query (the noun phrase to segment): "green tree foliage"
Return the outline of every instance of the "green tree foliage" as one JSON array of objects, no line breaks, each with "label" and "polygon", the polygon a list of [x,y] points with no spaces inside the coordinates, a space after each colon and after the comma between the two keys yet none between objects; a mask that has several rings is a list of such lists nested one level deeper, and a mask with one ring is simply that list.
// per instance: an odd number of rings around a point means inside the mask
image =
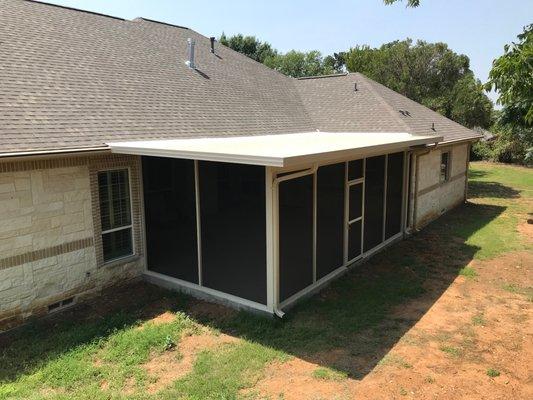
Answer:
[{"label": "green tree foliage", "polygon": [[359,72],[412,99],[468,127],[480,126],[486,129],[491,123],[492,103],[486,95],[480,82],[476,80],[469,66],[469,60],[467,56],[458,54],[449,49],[445,43],[428,43],[424,41],[419,41],[414,44],[411,39],[396,41],[385,44],[378,48],[372,48],[368,46],[357,46],[349,50],[345,55],[346,68],[351,72]]},{"label": "green tree foliage", "polygon": [[329,64],[327,64],[319,51],[302,52],[293,50],[283,54],[276,54],[275,56],[267,58],[264,63],[268,66],[286,75],[296,78],[306,76],[311,76],[331,74],[335,72],[334,68]]},{"label": "green tree foliage", "polygon": [[523,34],[518,35],[518,43],[513,43],[504,47],[504,54],[493,62],[493,67],[489,75],[489,80],[486,85],[486,89],[490,90],[495,89],[499,94],[498,103],[502,105],[502,109],[498,114],[495,126],[491,129],[496,135],[496,139],[488,143],[481,142],[475,145],[473,149],[474,157],[502,162],[529,164],[533,164],[533,25],[529,25],[524,28]]},{"label": "green tree foliage", "polygon": [[252,36],[246,36],[239,34],[229,37],[228,38],[223,32],[219,39],[220,43],[235,50],[284,74],[293,77],[311,76],[318,75],[330,74],[341,70],[344,63],[343,58],[343,53],[336,54],[325,59],[319,51],[302,52],[293,50],[284,54],[280,53],[267,42],[263,42]]},{"label": "green tree foliage", "polygon": [[261,63],[264,63],[266,59],[277,55],[277,51],[267,42],[261,42],[254,36],[246,36],[239,34],[232,36],[228,38],[223,32],[219,39],[220,43],[253,59]]},{"label": "green tree foliage", "polygon": [[525,127],[529,127],[533,126],[533,24],[525,26],[523,34],[518,35],[518,43],[507,44],[504,48],[504,54],[500,57],[494,60],[492,69],[489,75],[489,80],[486,85],[488,90],[496,90],[499,94],[498,103],[503,106],[502,113],[502,122]]}]

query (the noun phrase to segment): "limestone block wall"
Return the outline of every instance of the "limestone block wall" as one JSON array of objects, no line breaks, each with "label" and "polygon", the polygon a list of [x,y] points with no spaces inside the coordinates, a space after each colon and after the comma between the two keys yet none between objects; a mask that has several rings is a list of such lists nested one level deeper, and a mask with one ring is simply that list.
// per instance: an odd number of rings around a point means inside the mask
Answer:
[{"label": "limestone block wall", "polygon": [[[428,153],[418,157],[418,189],[415,213],[415,226],[419,228],[464,201],[467,175],[467,169],[469,154],[469,143],[437,148]],[[442,183],[440,181],[440,174],[441,152],[451,151],[449,181]]]},{"label": "limestone block wall", "polygon": [[[135,157],[110,155],[99,155],[12,162],[0,161],[0,331],[4,330],[22,323],[30,317],[48,313],[48,305],[73,296],[78,301],[97,292],[107,286],[138,276],[143,268],[141,224],[140,220],[139,159]],[[117,167],[127,167],[130,171],[135,244],[135,255],[120,262],[104,265],[102,258],[97,179],[97,171]]]}]

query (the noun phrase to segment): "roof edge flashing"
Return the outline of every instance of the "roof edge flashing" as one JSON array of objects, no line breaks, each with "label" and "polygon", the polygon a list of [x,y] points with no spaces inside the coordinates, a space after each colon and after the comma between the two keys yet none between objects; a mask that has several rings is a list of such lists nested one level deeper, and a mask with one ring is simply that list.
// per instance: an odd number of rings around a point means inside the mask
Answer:
[{"label": "roof edge flashing", "polygon": [[430,136],[411,135],[405,132],[389,133],[323,132],[306,132],[305,133],[253,136],[216,137],[197,139],[178,139],[107,143],[113,153],[188,159],[278,167],[285,167],[308,162],[322,162],[337,159],[354,157],[409,148],[413,146],[434,144],[442,141],[443,137],[434,135]]}]

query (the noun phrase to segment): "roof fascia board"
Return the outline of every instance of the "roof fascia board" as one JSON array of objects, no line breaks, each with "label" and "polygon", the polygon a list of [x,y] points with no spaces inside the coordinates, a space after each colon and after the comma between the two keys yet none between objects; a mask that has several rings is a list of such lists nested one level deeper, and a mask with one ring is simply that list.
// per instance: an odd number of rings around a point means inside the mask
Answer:
[{"label": "roof fascia board", "polygon": [[435,143],[442,140],[442,136],[429,137],[425,136],[418,139],[413,138],[393,142],[332,151],[293,156],[279,157],[256,155],[249,155],[182,150],[155,148],[137,147],[133,145],[124,146],[119,143],[115,144],[109,143],[112,153],[146,156],[162,157],[231,163],[277,167],[288,167],[307,163],[324,162],[343,158],[360,157],[381,152],[382,153],[418,145],[425,145],[429,143]]}]

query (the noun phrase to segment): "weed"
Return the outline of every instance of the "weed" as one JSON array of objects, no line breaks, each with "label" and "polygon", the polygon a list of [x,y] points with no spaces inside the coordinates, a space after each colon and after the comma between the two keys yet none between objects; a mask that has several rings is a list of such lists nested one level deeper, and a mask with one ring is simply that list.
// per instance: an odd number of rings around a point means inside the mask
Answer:
[{"label": "weed", "polygon": [[454,357],[459,357],[462,355],[462,351],[461,349],[456,347],[443,345],[443,346],[440,347],[440,350]]},{"label": "weed", "polygon": [[493,368],[489,368],[486,372],[487,375],[492,378],[500,376],[500,372],[497,370]]},{"label": "weed", "polygon": [[165,338],[164,345],[163,347],[165,351],[168,351],[176,347],[176,344],[173,339],[170,335],[167,335]]},{"label": "weed", "polygon": [[479,313],[475,315],[474,315],[471,320],[472,320],[472,324],[475,325],[479,326],[479,325],[483,326],[486,325],[486,321],[483,313]]}]

